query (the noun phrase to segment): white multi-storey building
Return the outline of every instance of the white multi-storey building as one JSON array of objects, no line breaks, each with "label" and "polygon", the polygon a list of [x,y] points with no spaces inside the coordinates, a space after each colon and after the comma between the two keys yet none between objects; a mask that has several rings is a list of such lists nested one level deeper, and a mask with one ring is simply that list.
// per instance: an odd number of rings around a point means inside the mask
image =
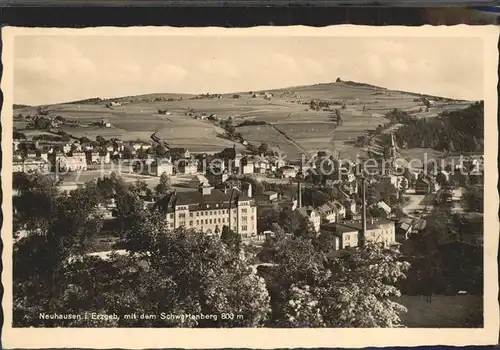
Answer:
[{"label": "white multi-storey building", "polygon": [[230,227],[233,231],[246,237],[252,236],[257,234],[257,208],[255,202],[246,194],[236,189],[228,189],[224,191],[214,189],[206,184],[202,184],[197,191],[193,191],[176,193],[171,193],[164,198],[164,203],[166,203],[166,218],[169,229],[173,229],[181,227],[188,229],[192,229],[210,234],[220,234],[224,226]]}]

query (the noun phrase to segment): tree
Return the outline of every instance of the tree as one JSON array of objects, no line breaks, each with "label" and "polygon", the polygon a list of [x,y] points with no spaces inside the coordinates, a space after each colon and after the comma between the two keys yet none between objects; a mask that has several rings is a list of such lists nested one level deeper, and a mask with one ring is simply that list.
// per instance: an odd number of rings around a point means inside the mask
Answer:
[{"label": "tree", "polygon": [[481,186],[472,186],[467,188],[463,196],[462,200],[467,210],[477,212],[484,212],[484,188]]},{"label": "tree", "polygon": [[223,243],[232,251],[236,253],[240,253],[241,243],[241,236],[234,231],[235,230],[230,230],[228,226],[224,225],[222,229],[222,232],[220,238]]},{"label": "tree", "polygon": [[[154,293],[147,296],[151,301],[148,306],[152,312],[162,312],[166,310],[174,314],[210,314],[231,313],[238,315],[243,315],[243,319],[235,319],[231,320],[216,318],[203,319],[169,320],[159,321],[163,326],[170,325],[182,325],[186,327],[232,327],[257,326],[265,320],[269,311],[269,297],[263,280],[252,272],[238,257],[234,252],[227,248],[221,240],[215,237],[181,229],[177,229],[167,235],[159,235],[153,240],[148,240],[146,244],[148,253],[144,258],[148,263],[150,271],[155,271],[157,281],[153,284]],[[154,285],[164,285],[163,290],[159,290]]]},{"label": "tree", "polygon": [[269,151],[269,146],[265,143],[261,143],[261,144],[258,148],[258,153],[261,154],[266,155]]},{"label": "tree", "polygon": [[137,158],[141,160],[147,159],[147,154],[145,149],[141,146],[137,151]]},{"label": "tree", "polygon": [[280,218],[279,212],[276,208],[272,207],[261,207],[257,212],[257,228],[258,232],[272,231],[273,227],[272,225],[279,222],[279,216]]},{"label": "tree", "polygon": [[171,181],[169,176],[165,173],[165,172],[161,174],[160,179],[158,184],[155,188],[155,193],[158,195],[162,196],[167,194],[171,187]]},{"label": "tree", "polygon": [[[337,126],[342,125],[343,121],[342,120],[341,114],[339,109],[335,109],[335,113],[337,120]],[[345,109],[346,107],[346,106],[344,103],[342,106],[342,109]]]},{"label": "tree", "polygon": [[[64,294],[67,266],[73,261],[80,259],[85,255],[93,240],[102,227],[102,216],[97,208],[100,199],[96,186],[92,184],[88,184],[83,188],[68,192],[59,193],[52,185],[43,182],[42,178],[36,177],[18,185],[22,188],[15,204],[17,214],[14,218],[14,228],[23,229],[29,227],[26,236],[14,242],[14,254],[13,258],[14,272],[14,313],[18,316],[24,313],[25,319],[16,319],[16,323],[26,324],[39,323],[38,312],[46,309],[62,311],[60,300]],[[33,203],[34,197],[39,201],[41,211],[30,214],[27,210]],[[33,216],[28,219],[27,214]],[[28,206],[25,201],[30,201]]]},{"label": "tree", "polygon": [[155,155],[160,158],[164,158],[167,154],[168,153],[166,148],[163,144],[159,144],[155,146],[154,151]]},{"label": "tree", "polygon": [[287,327],[302,327],[306,324],[313,324],[319,327],[395,327],[401,324],[400,313],[405,311],[404,307],[392,300],[401,294],[396,285],[403,278],[408,268],[408,264],[401,261],[398,253],[378,245],[368,244],[363,248],[355,250],[341,258],[332,258],[317,251],[309,240],[296,238],[292,239],[284,239],[277,243],[275,260],[278,265],[265,276],[271,298],[272,313],[272,322]]},{"label": "tree", "polygon": [[96,136],[96,141],[100,146],[104,146],[106,143],[106,141],[103,136],[99,135]]}]

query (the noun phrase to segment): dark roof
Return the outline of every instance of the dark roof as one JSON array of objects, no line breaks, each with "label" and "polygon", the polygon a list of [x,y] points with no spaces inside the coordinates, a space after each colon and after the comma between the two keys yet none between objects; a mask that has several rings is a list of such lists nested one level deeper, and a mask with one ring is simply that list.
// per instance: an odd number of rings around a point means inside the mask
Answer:
[{"label": "dark roof", "polygon": [[[373,224],[371,222],[367,220],[366,227],[368,230],[377,228],[381,225],[394,224],[394,222],[390,220],[378,219],[376,222],[374,219]],[[362,222],[360,221],[345,221],[345,222],[337,224],[337,225],[341,226],[345,226],[351,228],[351,229],[360,230],[362,229]]]},{"label": "dark roof", "polygon": [[262,194],[268,196],[275,195],[278,193],[274,191],[264,191]]},{"label": "dark roof", "polygon": [[[204,195],[198,191],[190,191],[178,193],[170,193],[160,200],[162,204],[161,205],[164,209],[166,204],[170,208],[175,205],[194,205],[203,207],[204,205],[211,204],[220,204],[219,208],[224,208],[228,207],[231,192],[225,193],[216,189],[212,189],[210,195]],[[240,192],[235,191],[233,198],[234,203],[250,200],[252,199]]]}]

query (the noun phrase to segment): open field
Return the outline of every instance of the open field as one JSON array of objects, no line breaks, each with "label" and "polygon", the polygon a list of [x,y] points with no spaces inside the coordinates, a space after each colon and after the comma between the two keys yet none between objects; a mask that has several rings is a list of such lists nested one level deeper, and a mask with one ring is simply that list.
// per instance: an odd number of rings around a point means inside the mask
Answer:
[{"label": "open field", "polygon": [[402,296],[397,301],[405,306],[408,310],[407,314],[400,315],[404,325],[410,328],[462,328],[481,327],[481,324],[474,324],[473,319],[478,323],[477,315],[482,315],[482,310],[483,302],[481,297],[477,296],[445,296],[437,295],[432,297],[432,303],[427,302],[425,296]]},{"label": "open field", "polygon": [[[225,132],[212,122],[193,118],[187,114],[202,115],[216,114],[218,118],[225,119],[231,117],[235,126],[246,120],[255,120],[264,121],[271,125],[250,125],[236,128],[246,140],[255,144],[265,142],[272,146],[278,147],[288,155],[289,159],[298,159],[304,153],[314,153],[320,150],[338,150],[342,157],[354,158],[356,154],[363,154],[364,150],[353,146],[356,138],[386,122],[384,115],[395,108],[415,112],[425,107],[423,103],[413,101],[420,95],[347,82],[340,82],[267,91],[273,95],[270,99],[254,96],[249,92],[236,93],[240,98],[234,98],[232,94],[224,94],[217,98],[199,98],[193,99],[193,95],[169,94],[154,94],[114,99],[122,102],[121,106],[106,107],[103,101],[92,103],[71,103],[48,106],[52,115],[82,122],[94,122],[105,120],[112,124],[111,128],[89,127],[64,127],[63,130],[76,137],[85,136],[92,139],[99,135],[108,138],[115,137],[125,140],[149,140],[151,134],[157,131],[157,136],[172,146],[188,148],[191,152],[216,152],[234,144],[230,141],[217,136]],[[452,110],[466,107],[467,103],[436,102],[429,112],[418,112],[414,115],[421,117],[431,117],[446,109]],[[329,111],[321,111],[310,110],[309,103],[312,99],[333,103]],[[23,107],[15,110],[13,114],[37,115],[37,107]],[[345,101],[347,108],[341,110],[343,125],[336,127],[334,108],[340,108]],[[170,111],[169,115],[157,114],[160,109]],[[23,120],[15,121],[21,128]],[[239,149],[243,149],[243,145],[237,145]]]}]

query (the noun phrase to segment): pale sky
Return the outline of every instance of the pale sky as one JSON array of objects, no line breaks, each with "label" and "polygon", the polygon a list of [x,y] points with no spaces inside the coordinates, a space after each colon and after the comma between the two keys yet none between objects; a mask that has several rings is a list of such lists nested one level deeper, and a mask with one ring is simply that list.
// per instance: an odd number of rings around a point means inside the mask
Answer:
[{"label": "pale sky", "polygon": [[108,98],[151,93],[219,93],[252,91],[329,82],[338,78],[372,84],[387,88],[469,100],[483,100],[483,44],[479,38],[379,38],[299,37],[252,37],[98,36],[20,36],[15,38],[14,103],[35,105],[55,103],[94,97]]}]

